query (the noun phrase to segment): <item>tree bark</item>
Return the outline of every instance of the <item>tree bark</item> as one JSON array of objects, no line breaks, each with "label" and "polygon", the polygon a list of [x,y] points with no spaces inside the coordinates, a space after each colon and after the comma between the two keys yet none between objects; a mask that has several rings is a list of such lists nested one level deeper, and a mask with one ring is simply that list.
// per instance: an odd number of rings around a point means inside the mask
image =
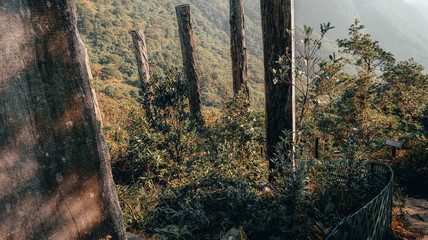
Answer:
[{"label": "tree bark", "polygon": [[200,77],[198,72],[197,65],[195,46],[193,35],[192,24],[192,20],[190,7],[188,4],[176,6],[176,12],[178,24],[180,41],[181,43],[182,58],[186,76],[187,76],[189,88],[189,105],[190,111],[196,119],[201,118],[202,116],[202,107],[200,93]]},{"label": "tree bark", "polygon": [[153,88],[150,83],[150,68],[148,58],[147,47],[145,39],[144,30],[138,30],[136,31],[131,31],[130,33],[132,37],[137,64],[138,68],[140,83],[145,99],[145,101],[148,101],[148,108],[146,112],[148,117],[152,118],[154,114],[153,99]]},{"label": "tree bark", "polygon": [[230,38],[231,44],[231,54],[233,77],[233,85],[234,95],[238,94],[242,90],[248,97],[249,93],[247,79],[247,61],[246,46],[245,37],[244,14],[244,7],[243,0],[230,0],[230,28],[231,34]]},{"label": "tree bark", "polygon": [[11,239],[100,239],[110,236],[114,239],[124,239],[123,219],[111,173],[110,158],[103,134],[95,97],[90,86],[90,72],[85,48],[79,36],[76,24],[75,0],[17,0],[0,2],[0,99],[0,238]]},{"label": "tree bark", "polygon": [[[273,159],[275,151],[275,145],[279,142],[284,130],[292,131],[292,74],[291,70],[287,74],[286,81],[274,81],[275,77],[271,69],[279,69],[280,67],[276,62],[280,56],[286,54],[286,49],[292,49],[292,37],[288,30],[291,30],[291,0],[261,0],[261,11],[263,39],[264,59],[265,81],[265,93],[266,103],[265,107],[266,115],[266,154],[268,159]],[[274,166],[271,160],[269,164],[271,170]],[[291,60],[290,63],[290,70],[291,68]]]}]

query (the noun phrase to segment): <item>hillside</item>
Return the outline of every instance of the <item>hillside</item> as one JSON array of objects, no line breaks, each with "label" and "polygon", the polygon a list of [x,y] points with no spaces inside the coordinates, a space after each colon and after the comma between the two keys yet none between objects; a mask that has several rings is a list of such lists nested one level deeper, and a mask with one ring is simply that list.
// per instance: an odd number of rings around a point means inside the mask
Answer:
[{"label": "hillside", "polygon": [[[149,1],[141,0],[77,0],[79,19],[78,26],[88,50],[94,73],[96,90],[115,100],[125,98],[130,99],[138,95],[137,72],[129,31],[137,29],[145,29],[149,53],[154,72],[161,75],[171,67],[181,67],[181,56],[175,16],[175,5],[190,3],[192,7],[195,35],[197,40],[197,53],[201,78],[202,99],[204,106],[218,108],[224,100],[231,96],[232,90],[229,42],[228,0],[213,0],[209,1],[193,0],[186,1],[178,0]],[[424,66],[428,66],[428,48],[425,43],[428,42],[428,33],[419,30],[428,28],[428,22],[421,12],[427,5],[420,1],[410,0],[378,0],[374,1],[368,0],[361,1],[349,0],[303,0],[296,2],[296,20],[298,24],[313,26],[317,30],[320,22],[331,22],[336,28],[329,33],[325,42],[327,47],[321,53],[326,56],[333,51],[337,51],[334,40],[347,37],[347,29],[356,17],[367,26],[367,31],[387,50],[392,52],[400,61],[413,57]],[[262,53],[259,0],[245,0],[247,46],[249,63],[249,79],[252,102],[254,107],[264,107]]]},{"label": "hillside", "polygon": [[[292,141],[284,139],[275,158],[266,161],[265,140],[269,138],[265,130],[263,108],[263,71],[259,0],[246,0],[246,30],[249,61],[251,102],[257,109],[249,108],[243,96],[221,106],[232,94],[231,67],[229,52],[228,0],[188,0],[192,7],[201,83],[205,124],[195,124],[186,107],[185,88],[180,74],[167,74],[170,67],[181,67],[180,47],[174,6],[184,3],[179,0],[78,0],[79,28],[89,52],[94,78],[93,82],[103,115],[104,130],[112,159],[112,171],[114,175],[127,229],[150,237],[154,234],[164,238],[217,239],[233,226],[240,226],[251,239],[262,239],[268,236],[280,236],[289,239],[320,239],[330,231],[338,221],[363,206],[377,191],[356,185],[368,170],[357,168],[363,159],[383,161],[393,164],[396,180],[410,192],[419,194],[427,182],[426,163],[427,138],[426,133],[427,75],[422,74],[422,67],[412,60],[395,64],[393,60],[378,47],[377,43],[402,60],[415,56],[418,61],[424,60],[427,38],[416,28],[425,26],[415,5],[417,0],[328,0],[299,0],[296,10],[298,23],[312,26],[316,34],[320,22],[330,22],[336,27],[326,35],[319,53],[322,58],[338,50],[336,38],[347,38],[347,29],[358,17],[374,39],[358,38],[342,41],[345,52],[355,52],[362,66],[350,66],[342,72],[341,63],[334,60],[324,65],[319,78],[313,72],[314,81],[300,87],[310,89],[310,94],[298,97],[296,102],[300,113],[296,146],[297,167],[291,166],[287,149]],[[147,39],[149,55],[153,70],[154,96],[154,118],[144,118],[144,109],[138,107],[138,77],[129,30],[144,29]],[[352,173],[346,187],[342,182],[335,183],[336,175],[345,160]],[[395,139],[403,144],[397,156],[391,156],[391,147],[385,145],[385,139]],[[315,183],[319,188],[308,194],[306,186],[303,182]],[[300,61],[306,72],[311,75],[311,65],[304,61]],[[386,69],[370,68],[381,61]],[[297,36],[302,36],[302,25],[297,24]],[[338,163],[338,170],[331,169],[332,163]],[[274,162],[278,169],[270,168],[270,162]],[[403,16],[414,14],[408,21]],[[337,200],[337,190],[343,193]],[[268,181],[273,174],[276,181]],[[297,46],[302,45],[298,37]]]},{"label": "hillside", "polygon": [[[112,1],[102,0],[79,0],[77,5],[80,17],[78,24],[83,39],[89,51],[89,55],[96,80],[96,90],[113,96],[111,92],[104,89],[117,79],[123,79],[126,85],[137,86],[138,74],[131,45],[132,41],[128,31],[136,29],[144,29],[146,35],[150,61],[152,61],[154,72],[161,75],[171,67],[181,67],[181,55],[175,13],[175,6],[184,2],[176,0],[153,1],[135,0],[116,0]],[[224,100],[231,96],[232,90],[230,55],[229,44],[229,12],[227,0],[204,1],[192,0],[188,1],[192,8],[195,36],[197,40],[197,54],[201,78],[202,100],[205,106],[218,108]],[[263,106],[263,95],[261,34],[260,20],[258,8],[258,0],[246,1],[246,25],[251,97],[257,108]],[[128,89],[132,96],[136,95],[137,89],[122,86],[115,84],[118,92]]]}]

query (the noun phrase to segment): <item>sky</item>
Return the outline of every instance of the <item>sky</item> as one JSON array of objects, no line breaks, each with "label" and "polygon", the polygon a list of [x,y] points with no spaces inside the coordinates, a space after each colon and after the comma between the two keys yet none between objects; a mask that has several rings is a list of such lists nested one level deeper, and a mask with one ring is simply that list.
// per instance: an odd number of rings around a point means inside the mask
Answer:
[{"label": "sky", "polygon": [[428,5],[428,0],[404,0],[405,2],[410,3],[416,3]]},{"label": "sky", "polygon": [[419,6],[419,7],[423,6],[423,9],[419,9],[421,12],[422,10],[424,14],[428,14],[428,12],[424,12],[428,10],[428,0],[402,0],[405,2],[411,4],[415,6]]}]

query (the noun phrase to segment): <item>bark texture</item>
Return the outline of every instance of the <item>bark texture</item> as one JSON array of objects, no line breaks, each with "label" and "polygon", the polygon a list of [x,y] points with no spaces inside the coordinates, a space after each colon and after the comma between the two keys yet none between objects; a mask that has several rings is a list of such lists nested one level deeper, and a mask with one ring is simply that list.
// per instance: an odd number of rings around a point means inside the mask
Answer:
[{"label": "bark texture", "polygon": [[138,30],[136,31],[131,31],[130,33],[132,37],[134,48],[134,52],[135,52],[139,75],[140,83],[142,90],[145,95],[145,100],[148,101],[149,109],[147,113],[152,117],[154,112],[153,101],[153,88],[150,83],[150,68],[148,58],[147,47],[145,39],[144,30]]},{"label": "bark texture", "polygon": [[186,76],[188,80],[189,90],[189,107],[191,112],[196,119],[202,117],[202,107],[200,93],[200,77],[198,71],[196,56],[195,44],[193,36],[192,19],[190,6],[187,4],[183,5],[176,6],[176,12],[178,24],[180,41],[181,43],[182,58]]},{"label": "bark texture", "polygon": [[13,1],[0,1],[0,157],[0,239],[96,239],[105,238],[109,235],[114,239],[124,239],[123,219],[111,173],[109,152],[101,128],[100,116],[95,97],[90,86],[90,72],[85,48],[79,36],[76,26],[75,0],[15,0]]},{"label": "bark texture", "polygon": [[[288,78],[287,81],[274,81],[275,78],[271,69],[280,69],[276,62],[280,56],[286,54],[286,49],[292,49],[292,39],[291,34],[286,30],[291,30],[291,0],[261,0],[262,30],[263,34],[264,63],[265,77],[265,95],[266,103],[265,107],[266,115],[266,153],[268,160],[273,158],[275,151],[275,145],[279,142],[284,130],[292,130],[292,97],[291,70],[287,74]],[[270,162],[270,169],[274,168],[272,162]]]},{"label": "bark texture", "polygon": [[245,94],[249,95],[249,92],[247,80],[247,61],[246,46],[245,37],[244,14],[244,7],[243,0],[230,0],[230,28],[231,34],[230,38],[231,46],[231,53],[233,82],[233,86],[234,94],[238,93],[242,90]]}]

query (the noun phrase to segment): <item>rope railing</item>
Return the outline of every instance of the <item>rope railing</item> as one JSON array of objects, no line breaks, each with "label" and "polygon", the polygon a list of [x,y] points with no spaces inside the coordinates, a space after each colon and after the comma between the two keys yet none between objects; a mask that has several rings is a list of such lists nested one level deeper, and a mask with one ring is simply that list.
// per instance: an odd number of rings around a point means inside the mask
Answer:
[{"label": "rope railing", "polygon": [[363,207],[353,214],[342,219],[336,227],[334,228],[326,239],[329,240],[364,239],[383,239],[385,234],[389,227],[391,222],[392,197],[393,193],[393,170],[387,165],[382,163],[372,162],[368,162],[366,165],[369,177],[368,181],[372,181],[373,184],[378,184],[385,186],[376,197]]}]

